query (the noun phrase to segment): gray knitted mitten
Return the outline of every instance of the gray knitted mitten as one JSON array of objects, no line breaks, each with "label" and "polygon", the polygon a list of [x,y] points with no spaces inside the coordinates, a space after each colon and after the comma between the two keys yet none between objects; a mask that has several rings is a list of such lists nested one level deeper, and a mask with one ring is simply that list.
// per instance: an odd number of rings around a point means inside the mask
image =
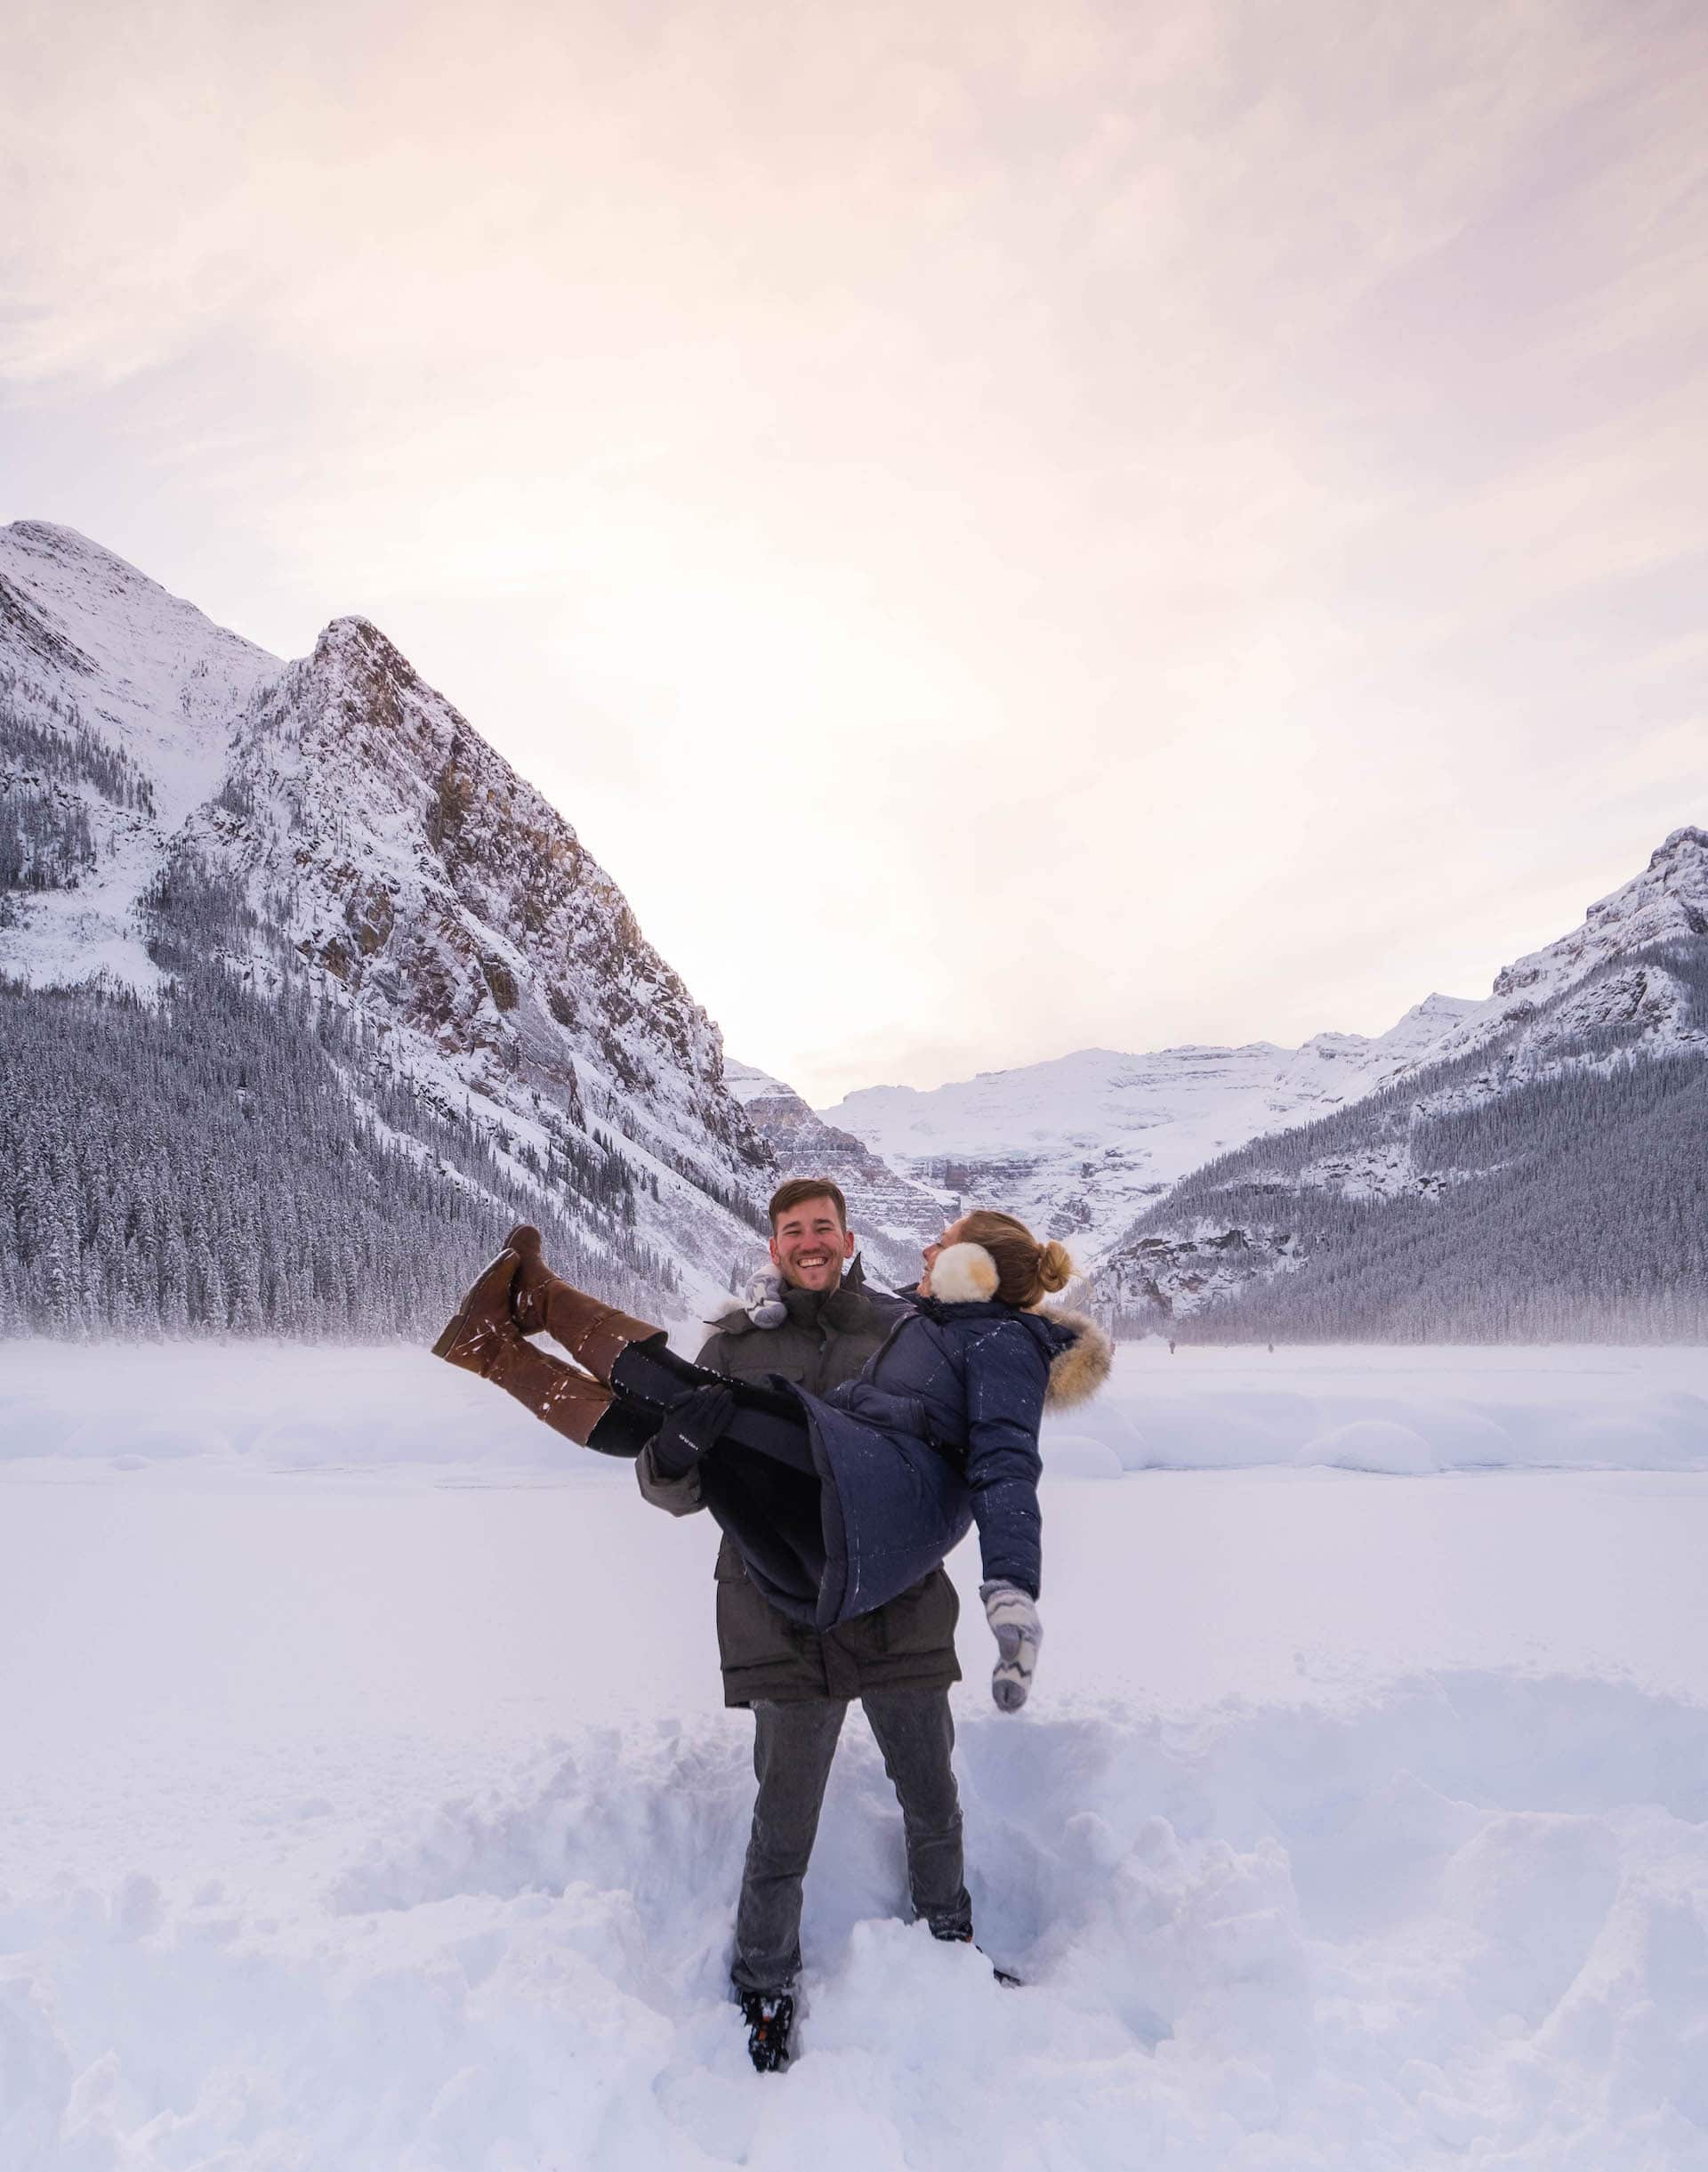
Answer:
[{"label": "gray knitted mitten", "polygon": [[769,1328],[782,1326],[788,1317],[787,1309],[783,1298],[784,1279],[774,1264],[768,1263],[760,1267],[749,1280],[742,1302],[753,1323],[758,1328]]},{"label": "gray knitted mitten", "polygon": [[987,1620],[997,1643],[999,1657],[992,1675],[992,1693],[997,1707],[1006,1712],[1018,1711],[1025,1703],[1031,1685],[1043,1632],[1035,1600],[1020,1587],[1004,1582],[990,1582],[979,1587]]}]

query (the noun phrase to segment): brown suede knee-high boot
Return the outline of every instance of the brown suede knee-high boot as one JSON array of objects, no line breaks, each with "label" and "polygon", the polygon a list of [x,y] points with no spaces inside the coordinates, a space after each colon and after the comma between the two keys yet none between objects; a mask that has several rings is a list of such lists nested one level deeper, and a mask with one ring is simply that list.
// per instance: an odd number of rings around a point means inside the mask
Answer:
[{"label": "brown suede knee-high boot", "polygon": [[550,1427],[585,1448],[604,1446],[593,1437],[602,1424],[615,1453],[633,1455],[620,1413],[613,1419],[614,1391],[571,1366],[529,1344],[512,1322],[507,1322],[496,1353],[484,1376],[512,1395]]},{"label": "brown suede knee-high boot", "polygon": [[612,1388],[527,1343],[511,1311],[513,1287],[520,1264],[518,1255],[507,1247],[477,1279],[432,1349],[435,1355],[499,1385],[548,1425],[579,1445],[632,1457],[652,1429],[647,1420],[619,1407]]},{"label": "brown suede knee-high boot", "polygon": [[432,1346],[432,1353],[448,1362],[484,1376],[499,1349],[504,1329],[514,1328],[511,1300],[521,1263],[520,1256],[507,1246],[480,1273],[463,1297],[460,1306]]},{"label": "brown suede knee-high boot", "polygon": [[636,1344],[663,1344],[666,1330],[624,1313],[558,1278],[543,1262],[541,1232],[531,1225],[518,1225],[506,1240],[506,1248],[519,1257],[520,1264],[510,1302],[513,1317],[524,1335],[547,1331],[597,1380],[608,1384],[612,1369],[625,1349]]}]

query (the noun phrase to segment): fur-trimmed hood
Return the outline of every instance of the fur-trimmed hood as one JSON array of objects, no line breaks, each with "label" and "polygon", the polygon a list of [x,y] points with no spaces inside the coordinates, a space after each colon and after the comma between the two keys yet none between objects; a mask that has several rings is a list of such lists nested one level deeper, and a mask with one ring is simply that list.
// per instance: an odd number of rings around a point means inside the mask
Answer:
[{"label": "fur-trimmed hood", "polygon": [[[1112,1345],[1107,1334],[1087,1315],[1062,1309],[1039,1308],[1035,1316],[1072,1335],[1074,1339],[1051,1357],[1044,1407],[1052,1410],[1072,1408],[1092,1398],[1107,1381],[1112,1362]],[[999,1275],[995,1259],[986,1247],[963,1241],[943,1248],[931,1270],[931,1298],[940,1304],[995,1305]]]},{"label": "fur-trimmed hood", "polygon": [[1107,1333],[1087,1316],[1072,1311],[1051,1309],[1043,1316],[1076,1335],[1074,1342],[1051,1358],[1045,1395],[1045,1409],[1057,1410],[1074,1407],[1091,1400],[1107,1382],[1112,1365],[1112,1344]]}]

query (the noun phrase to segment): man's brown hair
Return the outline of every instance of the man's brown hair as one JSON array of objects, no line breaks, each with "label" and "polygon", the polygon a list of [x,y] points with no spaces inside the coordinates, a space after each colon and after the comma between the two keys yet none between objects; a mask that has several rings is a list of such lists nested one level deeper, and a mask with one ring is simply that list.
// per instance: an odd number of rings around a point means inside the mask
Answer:
[{"label": "man's brown hair", "polygon": [[847,1229],[847,1208],[844,1194],[836,1183],[826,1177],[803,1177],[786,1181],[774,1193],[769,1202],[769,1211],[771,1228],[774,1234],[780,1215],[810,1199],[826,1198],[833,1202],[843,1231]]}]

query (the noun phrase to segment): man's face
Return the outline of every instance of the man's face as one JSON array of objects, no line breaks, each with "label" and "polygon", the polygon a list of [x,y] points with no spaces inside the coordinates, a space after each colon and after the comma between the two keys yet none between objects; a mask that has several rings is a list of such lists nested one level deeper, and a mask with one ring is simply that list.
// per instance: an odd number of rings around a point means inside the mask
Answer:
[{"label": "man's face", "polygon": [[817,1292],[833,1288],[839,1283],[845,1262],[854,1255],[854,1236],[843,1227],[834,1202],[826,1196],[802,1200],[777,1216],[769,1247],[771,1258],[787,1282],[806,1290]]}]

